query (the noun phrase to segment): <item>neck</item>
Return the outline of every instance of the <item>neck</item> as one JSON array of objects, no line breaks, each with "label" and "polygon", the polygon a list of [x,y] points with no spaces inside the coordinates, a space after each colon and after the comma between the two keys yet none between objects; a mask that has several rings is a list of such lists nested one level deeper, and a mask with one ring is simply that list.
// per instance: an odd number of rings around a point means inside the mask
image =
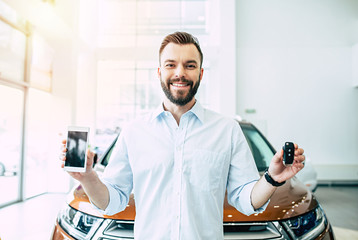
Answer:
[{"label": "neck", "polygon": [[177,123],[179,126],[181,116],[191,109],[194,105],[195,105],[196,101],[194,97],[190,102],[183,106],[177,105],[171,102],[170,100],[166,99],[164,100],[163,105],[164,109],[167,111],[171,112]]}]

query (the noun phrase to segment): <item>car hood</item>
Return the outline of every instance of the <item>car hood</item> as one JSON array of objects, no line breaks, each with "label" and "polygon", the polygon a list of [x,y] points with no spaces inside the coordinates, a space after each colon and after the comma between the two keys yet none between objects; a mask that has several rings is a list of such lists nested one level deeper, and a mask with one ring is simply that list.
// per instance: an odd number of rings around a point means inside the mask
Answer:
[{"label": "car hood", "polygon": [[[264,212],[247,216],[238,211],[227,202],[227,198],[225,196],[224,211],[224,215],[223,222],[240,222],[263,221],[270,221],[281,220],[301,215],[315,208],[318,204],[318,203],[314,196],[300,181],[295,178],[290,179],[284,185],[278,188],[271,198],[270,202]],[[98,217],[122,220],[134,220],[135,216],[135,206],[133,193],[131,196],[127,208],[123,211],[114,215],[110,216],[102,214],[92,206],[85,192],[81,185],[79,185],[71,191],[67,199],[67,203],[72,207],[82,212]]]}]

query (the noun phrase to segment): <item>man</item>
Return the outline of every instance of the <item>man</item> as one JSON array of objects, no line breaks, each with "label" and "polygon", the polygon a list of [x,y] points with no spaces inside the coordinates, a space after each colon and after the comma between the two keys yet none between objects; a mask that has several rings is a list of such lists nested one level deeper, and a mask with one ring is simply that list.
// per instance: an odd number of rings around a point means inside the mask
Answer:
[{"label": "man", "polygon": [[130,193],[134,192],[136,208],[135,239],[223,239],[223,230],[222,226],[224,197],[227,189],[228,200],[236,209],[248,215],[264,210],[277,185],[294,176],[303,166],[304,157],[302,149],[295,145],[295,161],[291,167],[285,167],[282,162],[282,151],[278,152],[272,159],[268,172],[270,183],[264,178],[259,179],[259,175],[245,138],[237,122],[204,108],[195,100],[195,95],[202,79],[204,71],[202,67],[203,57],[198,41],[188,33],[178,32],[166,36],[160,48],[158,75],[165,97],[162,104],[151,113],[135,120],[123,128],[110,161],[101,180],[91,168],[93,153],[89,152],[86,173],[68,173],[73,177],[80,181],[91,201],[96,207],[108,215],[124,210],[127,205]]}]

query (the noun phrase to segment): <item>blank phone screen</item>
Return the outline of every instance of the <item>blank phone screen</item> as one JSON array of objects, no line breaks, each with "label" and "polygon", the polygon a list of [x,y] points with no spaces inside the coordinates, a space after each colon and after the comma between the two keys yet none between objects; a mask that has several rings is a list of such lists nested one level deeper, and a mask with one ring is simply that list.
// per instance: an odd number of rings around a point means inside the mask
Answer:
[{"label": "blank phone screen", "polygon": [[85,163],[86,151],[88,132],[73,131],[69,131],[68,133],[66,159],[65,166],[72,167],[84,167]]}]

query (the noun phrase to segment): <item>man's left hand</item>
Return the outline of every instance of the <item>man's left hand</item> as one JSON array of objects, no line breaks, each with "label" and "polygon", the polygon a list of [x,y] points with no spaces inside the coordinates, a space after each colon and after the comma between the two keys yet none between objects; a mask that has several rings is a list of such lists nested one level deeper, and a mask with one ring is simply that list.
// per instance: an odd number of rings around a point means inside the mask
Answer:
[{"label": "man's left hand", "polygon": [[269,174],[275,181],[279,182],[283,182],[291,178],[297,174],[302,168],[303,170],[304,164],[305,156],[303,155],[304,151],[302,148],[298,148],[298,144],[294,144],[295,148],[295,152],[294,161],[292,165],[290,166],[285,166],[283,163],[283,149],[282,149],[275,154],[271,162],[268,170]]}]

